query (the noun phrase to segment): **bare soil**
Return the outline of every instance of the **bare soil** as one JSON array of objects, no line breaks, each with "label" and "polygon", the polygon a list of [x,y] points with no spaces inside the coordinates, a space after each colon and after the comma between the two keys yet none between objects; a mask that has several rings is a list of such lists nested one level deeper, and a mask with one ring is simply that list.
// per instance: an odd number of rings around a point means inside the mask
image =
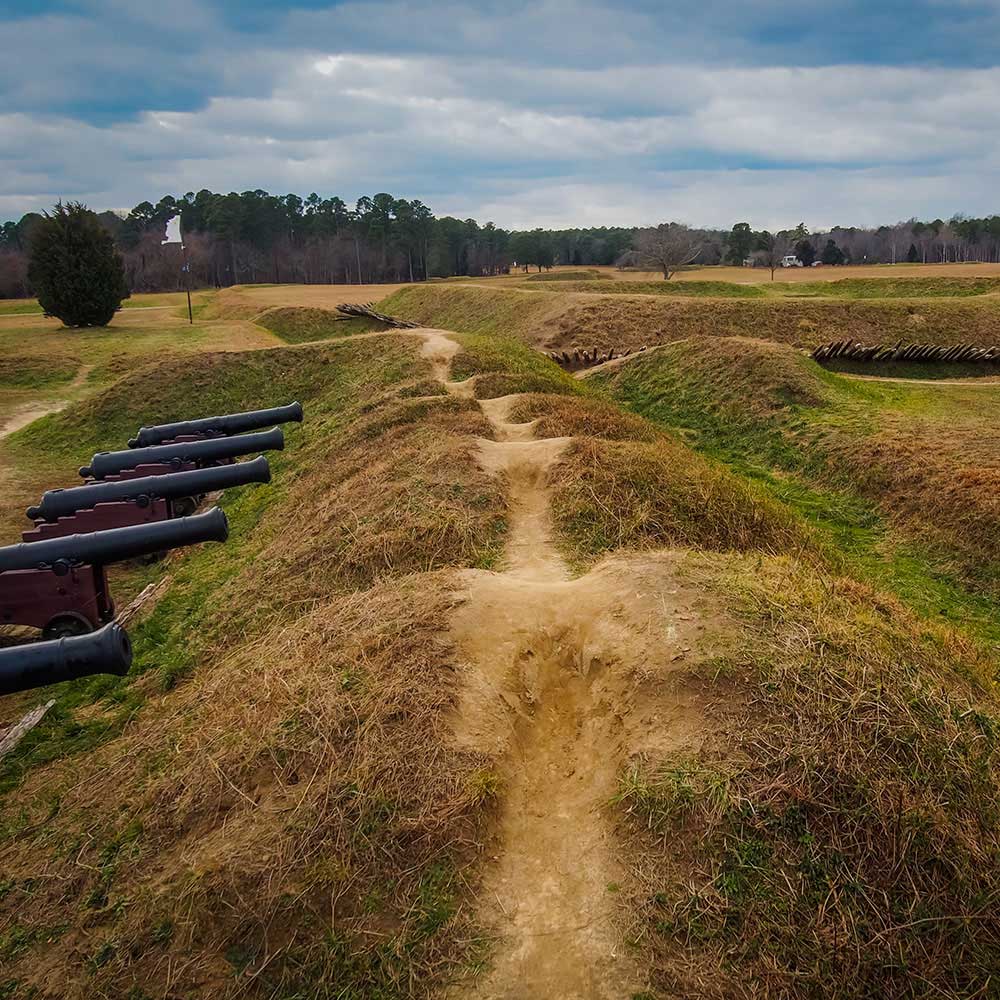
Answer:
[{"label": "bare soil", "polygon": [[[493,1000],[535,997],[605,1000],[630,996],[648,984],[628,943],[617,894],[627,879],[609,810],[621,766],[632,754],[654,749],[661,752],[698,745],[704,725],[697,701],[670,680],[698,641],[703,627],[677,584],[670,553],[643,562],[612,558],[576,580],[553,541],[549,476],[573,438],[534,439],[535,421],[513,422],[508,417],[523,397],[513,395],[479,401],[496,438],[478,440],[480,467],[507,482],[509,527],[503,572],[466,570],[450,633],[463,669],[453,731],[460,746],[499,760],[501,803],[479,906],[481,919],[495,937],[488,973],[458,985],[452,996]],[[422,331],[425,353],[450,391],[470,395],[473,381],[448,383],[446,366],[458,347],[441,333]]]}]

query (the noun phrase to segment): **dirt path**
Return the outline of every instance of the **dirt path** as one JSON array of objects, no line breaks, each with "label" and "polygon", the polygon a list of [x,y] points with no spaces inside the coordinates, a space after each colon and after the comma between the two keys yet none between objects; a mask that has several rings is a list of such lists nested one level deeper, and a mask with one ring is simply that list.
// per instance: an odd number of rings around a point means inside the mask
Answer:
[{"label": "dirt path", "polygon": [[[44,401],[34,401],[23,404],[16,409],[0,427],[0,440],[40,418],[49,414],[58,412],[66,407],[72,399],[68,397]],[[92,365],[83,365],[74,378],[67,386],[67,390],[71,392],[81,387],[93,367]]]},{"label": "dirt path", "polygon": [[[571,438],[534,439],[534,423],[514,423],[508,418],[518,395],[479,401],[496,438],[477,440],[482,468],[505,478],[509,492],[509,527],[503,572],[465,571],[463,601],[452,620],[452,637],[464,663],[463,692],[453,722],[457,741],[501,760],[502,805],[480,902],[481,918],[497,935],[490,970],[476,980],[460,984],[449,996],[484,1000],[625,1000],[645,988],[645,978],[624,939],[616,893],[625,878],[608,809],[622,762],[631,751],[689,745],[701,728],[698,707],[676,692],[650,696],[650,679],[666,677],[693,640],[673,623],[663,632],[663,615],[695,622],[672,580],[675,555],[663,554],[640,565],[612,560],[576,580],[553,542],[548,473],[571,442]],[[475,381],[449,382],[449,363],[459,347],[442,333],[421,330],[424,353],[449,391],[471,398]]]}]

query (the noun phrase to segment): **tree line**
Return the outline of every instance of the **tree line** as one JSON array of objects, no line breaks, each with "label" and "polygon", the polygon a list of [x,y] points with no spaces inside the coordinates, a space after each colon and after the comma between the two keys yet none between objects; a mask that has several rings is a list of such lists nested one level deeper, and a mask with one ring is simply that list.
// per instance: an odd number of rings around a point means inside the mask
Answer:
[{"label": "tree line", "polygon": [[[262,190],[223,194],[204,190],[137,204],[128,214],[104,211],[96,215],[122,255],[128,287],[136,292],[170,290],[184,286],[177,247],[161,245],[167,221],[179,215],[187,249],[188,278],[193,287],[218,287],[241,283],[372,283],[420,281],[436,277],[496,275],[515,266],[542,269],[556,264],[650,266],[648,249],[654,233],[665,228],[600,227],[553,230],[507,231],[490,222],[436,216],[422,201],[402,199],[384,192],[360,198],[351,206],[339,197],[274,195]],[[1000,215],[978,219],[956,216],[949,220],[909,221],[873,229],[839,227],[813,235],[803,225],[778,233],[754,232],[748,223],[738,223],[729,230],[687,230],[684,244],[698,247],[692,262],[705,265],[753,263],[773,267],[778,254],[796,254],[805,265],[817,260],[827,264],[968,261],[1000,261]],[[32,213],[0,225],[0,297],[22,297],[34,294],[28,271],[29,246],[42,215]]]}]

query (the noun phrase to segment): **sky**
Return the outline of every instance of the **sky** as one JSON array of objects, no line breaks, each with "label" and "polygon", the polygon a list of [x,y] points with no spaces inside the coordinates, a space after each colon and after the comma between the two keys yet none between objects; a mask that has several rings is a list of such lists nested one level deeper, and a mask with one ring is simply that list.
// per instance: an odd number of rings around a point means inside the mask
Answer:
[{"label": "sky", "polygon": [[604,3],[594,0],[417,3],[413,0],[272,3],[268,0],[0,0],[0,221],[51,207],[59,199],[81,200],[96,209],[127,210],[140,201],[207,188],[224,192],[254,189],[355,199],[381,191],[424,201],[433,211],[514,228],[652,224],[669,220],[728,229],[736,220],[772,230],[805,221],[812,229],[1000,212],[1000,0],[822,0],[673,3],[668,0]]}]

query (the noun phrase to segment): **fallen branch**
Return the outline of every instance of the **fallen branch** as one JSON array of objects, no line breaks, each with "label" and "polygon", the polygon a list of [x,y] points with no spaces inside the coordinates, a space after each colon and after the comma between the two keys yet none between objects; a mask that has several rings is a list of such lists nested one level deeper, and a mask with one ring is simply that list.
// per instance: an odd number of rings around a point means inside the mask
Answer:
[{"label": "fallen branch", "polygon": [[418,328],[419,324],[378,312],[374,307],[373,303],[362,304],[356,303],[347,303],[336,306],[336,309],[347,317],[352,318],[362,317],[372,319],[394,328]]}]

